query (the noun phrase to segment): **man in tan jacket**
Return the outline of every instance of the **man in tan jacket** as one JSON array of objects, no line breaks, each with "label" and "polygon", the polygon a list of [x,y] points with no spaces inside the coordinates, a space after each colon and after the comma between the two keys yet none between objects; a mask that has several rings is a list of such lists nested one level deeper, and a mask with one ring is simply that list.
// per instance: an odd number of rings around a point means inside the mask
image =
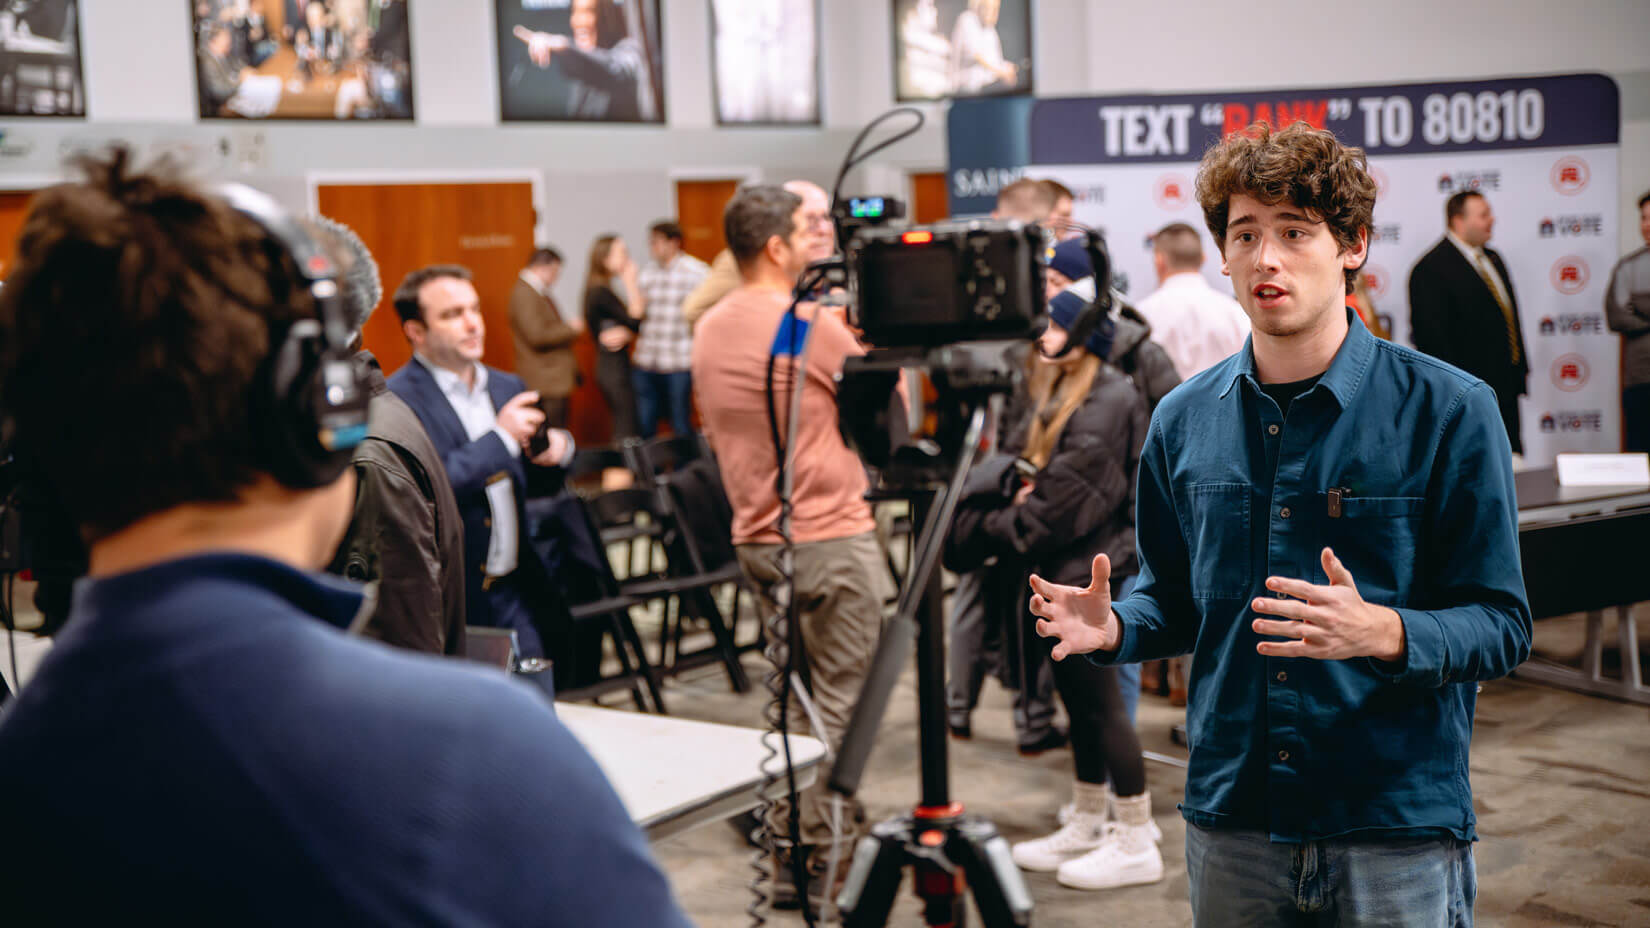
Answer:
[{"label": "man in tan jacket", "polygon": [[554,248],[535,249],[512,291],[509,306],[509,314],[516,350],[516,370],[529,389],[539,393],[541,406],[551,427],[565,428],[568,420],[568,399],[576,386],[578,377],[572,342],[583,332],[583,317],[577,313],[563,317],[551,295],[562,265],[562,258]]}]

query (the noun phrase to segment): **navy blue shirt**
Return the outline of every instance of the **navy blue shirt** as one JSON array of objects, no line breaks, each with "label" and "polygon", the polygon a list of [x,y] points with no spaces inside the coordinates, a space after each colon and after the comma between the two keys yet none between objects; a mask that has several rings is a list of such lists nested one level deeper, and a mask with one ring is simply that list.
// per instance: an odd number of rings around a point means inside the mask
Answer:
[{"label": "navy blue shirt", "polygon": [[403,652],[341,633],[361,607],[362,595],[352,584],[249,556],[213,553],[76,585],[71,618],[32,680],[0,716],[0,825],[10,856],[0,871],[0,910],[19,923],[128,923],[156,913],[184,923],[655,926],[687,926],[644,839],[587,752],[557,720],[543,696],[484,667]]},{"label": "navy blue shirt", "polygon": [[[1173,390],[1156,409],[1142,453],[1137,500],[1139,583],[1115,608],[1123,626],[1119,651],[1096,659],[1125,662],[1193,653],[1187,720],[1191,751],[1182,815],[1200,827],[1263,830],[1279,841],[1301,841],[1353,834],[1368,838],[1450,834],[1471,841],[1475,822],[1468,779],[1468,752],[1477,681],[1506,675],[1529,655],[1531,619],[1521,572],[1509,441],[1489,386],[1438,360],[1376,338],[1349,312],[1350,331],[1326,372],[1283,413],[1258,383],[1251,346]],[[1396,609],[1404,625],[1407,655],[1396,666],[1367,658],[1336,661],[1258,655],[1252,603],[1273,574],[1326,585],[1319,552],[1333,547],[1367,602]]]}]

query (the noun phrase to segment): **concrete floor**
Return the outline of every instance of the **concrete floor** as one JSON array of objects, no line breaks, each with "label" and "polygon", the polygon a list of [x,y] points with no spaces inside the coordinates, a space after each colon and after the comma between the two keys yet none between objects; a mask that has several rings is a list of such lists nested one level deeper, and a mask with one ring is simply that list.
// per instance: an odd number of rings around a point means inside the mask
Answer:
[{"label": "concrete floor", "polygon": [[[1650,709],[1512,679],[1486,683],[1479,699],[1470,767],[1482,841],[1474,847],[1479,884],[1477,923],[1483,926],[1650,926]],[[1053,831],[1055,808],[1069,797],[1070,753],[1062,750],[1028,760],[1015,753],[1008,696],[991,682],[974,720],[974,739],[950,742],[952,794],[992,821],[1011,842]],[[1184,858],[1184,825],[1176,809],[1185,781],[1180,768],[1147,762],[1155,818],[1163,831],[1164,880],[1158,884],[1100,893],[1066,890],[1049,875],[1027,874],[1039,927],[1190,925]],[[688,913],[704,928],[748,926],[748,850],[730,827],[702,827],[655,845]],[[873,822],[910,807],[918,792],[914,674],[908,670],[891,705],[861,791]],[[719,672],[709,667],[671,683],[670,706],[674,714],[731,724],[758,725],[761,694],[733,695]],[[1183,758],[1167,733],[1182,713],[1150,695],[1141,701],[1139,724],[1145,749]],[[1537,626],[1537,650],[1552,657],[1575,658],[1582,651],[1580,617],[1544,621]],[[906,883],[892,925],[921,925],[920,912]],[[773,913],[770,924],[803,925],[795,913]],[[754,655],[746,658],[754,680],[761,663]]]},{"label": "concrete floor", "polygon": [[[1478,706],[1471,769],[1482,840],[1475,848],[1479,885],[1477,920],[1481,926],[1650,926],[1650,712],[1648,708],[1571,693],[1513,678],[1485,684]],[[1069,752],[1059,751],[1028,760],[1014,751],[1008,696],[991,682],[974,717],[974,739],[949,742],[952,793],[1015,842],[1053,830],[1055,808],[1067,798],[1071,773]],[[1190,924],[1184,861],[1184,826],[1174,807],[1182,796],[1183,772],[1174,766],[1147,762],[1155,818],[1164,832],[1165,879],[1159,884],[1100,893],[1063,889],[1048,875],[1027,875],[1039,926],[1173,926]],[[689,915],[704,928],[747,926],[749,851],[731,828],[714,823],[663,841],[655,849]],[[913,672],[907,671],[891,704],[861,791],[873,822],[909,808],[918,793]],[[751,726],[759,724],[761,691],[735,696],[718,668],[706,667],[669,682],[670,707],[678,716]],[[1142,698],[1139,723],[1145,749],[1182,757],[1167,735],[1180,713],[1157,697]],[[1578,659],[1582,646],[1580,618],[1539,622],[1536,650],[1557,659]],[[27,635],[18,637],[18,657],[24,679],[50,645]],[[907,883],[890,924],[920,925],[920,915]],[[803,925],[795,913],[772,913],[771,925]],[[0,634],[0,669],[10,678],[5,634]],[[747,669],[759,680],[762,660],[747,654]]]}]

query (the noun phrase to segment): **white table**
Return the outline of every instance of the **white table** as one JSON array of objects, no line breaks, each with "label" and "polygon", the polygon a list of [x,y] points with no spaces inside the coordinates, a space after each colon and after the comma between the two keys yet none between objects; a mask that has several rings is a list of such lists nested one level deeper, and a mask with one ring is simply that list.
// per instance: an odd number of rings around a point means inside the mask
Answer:
[{"label": "white table", "polygon": [[[557,703],[556,714],[591,753],[632,816],[652,840],[658,840],[707,822],[728,818],[758,806],[759,766],[765,754],[761,730],[575,704]],[[792,734],[790,743],[799,789],[813,783],[826,749],[816,738]],[[776,768],[783,777],[783,754],[779,755]]]}]

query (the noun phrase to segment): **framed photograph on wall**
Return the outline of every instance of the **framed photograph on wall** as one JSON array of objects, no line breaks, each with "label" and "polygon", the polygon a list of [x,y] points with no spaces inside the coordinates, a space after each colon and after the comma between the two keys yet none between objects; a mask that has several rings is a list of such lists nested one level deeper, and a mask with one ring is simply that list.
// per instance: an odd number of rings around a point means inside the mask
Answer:
[{"label": "framed photograph on wall", "polygon": [[9,117],[30,115],[84,117],[86,112],[78,23],[80,13],[78,0],[0,0],[0,116]]},{"label": "framed photograph on wall", "polygon": [[820,123],[820,41],[818,0],[711,0],[713,79],[718,124],[724,125],[816,125]]},{"label": "framed photograph on wall", "polygon": [[897,99],[902,102],[935,100],[952,97],[1029,94],[1034,92],[1031,8],[1032,0],[892,0],[894,67]]},{"label": "framed photograph on wall", "polygon": [[505,121],[585,121],[631,123],[663,123],[665,118],[660,0],[495,0],[501,119]]},{"label": "framed photograph on wall", "polygon": [[200,118],[339,120],[412,120],[413,114],[408,0],[190,0]]}]

